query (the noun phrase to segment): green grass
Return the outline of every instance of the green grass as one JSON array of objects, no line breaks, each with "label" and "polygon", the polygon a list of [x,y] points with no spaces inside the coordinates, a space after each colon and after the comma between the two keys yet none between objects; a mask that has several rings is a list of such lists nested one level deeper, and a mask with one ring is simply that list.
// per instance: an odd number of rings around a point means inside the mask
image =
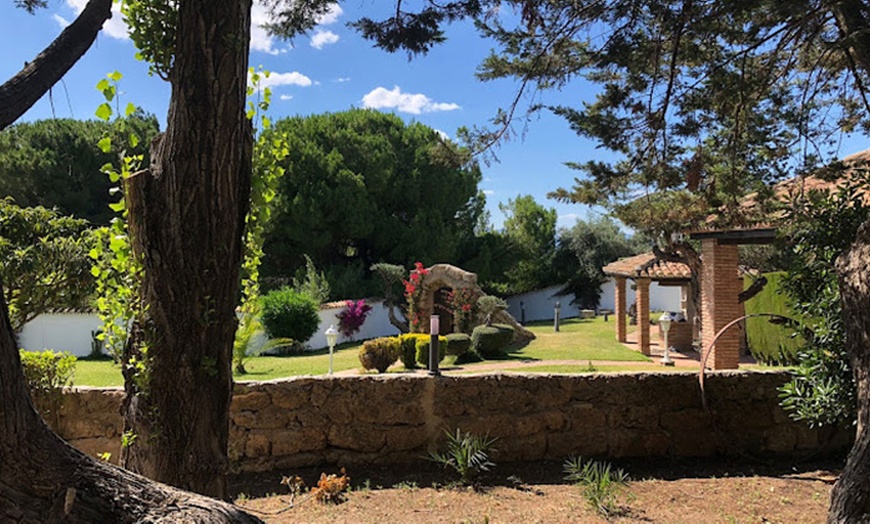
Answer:
[{"label": "green grass", "polygon": [[696,371],[690,369],[660,366],[638,365],[599,365],[593,364],[591,369],[588,364],[585,365],[536,365],[524,366],[520,368],[506,369],[500,371],[506,373],[531,373],[554,374],[578,374],[601,373],[610,373],[640,371],[648,372],[652,371],[659,372],[677,372]]},{"label": "green grass", "polygon": [[[649,362],[649,358],[618,343],[615,339],[615,324],[613,318],[607,323],[601,317],[593,319],[570,319],[563,321],[559,334],[553,331],[552,323],[542,322],[527,326],[538,337],[525,346],[510,348],[503,360],[539,361],[543,362],[555,360]],[[245,364],[248,374],[234,376],[235,382],[261,381],[294,376],[327,374],[329,358],[327,348],[300,356],[282,357],[250,357]],[[78,360],[76,366],[75,384],[105,387],[124,385],[119,366],[110,361]],[[337,345],[334,356],[334,372],[360,368],[358,353],[361,342]],[[534,366],[542,373],[577,373],[587,366]],[[596,366],[599,370],[614,371],[635,370],[629,366]],[[463,365],[468,372],[474,372],[475,367],[491,361]],[[399,363],[390,368],[389,373],[401,373],[405,371]],[[453,357],[448,357],[441,365],[449,367],[452,363]],[[522,371],[532,369],[524,367]]]}]

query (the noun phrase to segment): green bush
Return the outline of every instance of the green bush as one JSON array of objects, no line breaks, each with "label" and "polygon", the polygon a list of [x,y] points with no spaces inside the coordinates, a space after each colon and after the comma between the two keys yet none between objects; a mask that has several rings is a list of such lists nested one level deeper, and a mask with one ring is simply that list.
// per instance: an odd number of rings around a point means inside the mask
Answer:
[{"label": "green bush", "polygon": [[418,368],[416,357],[417,351],[416,347],[419,340],[429,341],[429,335],[416,333],[401,334],[399,337],[401,347],[400,352],[400,358],[406,370],[407,369],[414,369]]},{"label": "green bush", "polygon": [[76,362],[76,357],[66,352],[60,353],[49,350],[35,352],[20,350],[21,362],[26,382],[35,405],[40,413],[48,420],[49,415],[53,415],[55,424],[57,421],[57,417],[62,399],[62,392],[64,387],[72,386],[73,382]]},{"label": "green bush", "polygon": [[[416,361],[424,367],[428,367],[430,347],[431,342],[430,335],[425,335],[425,339],[418,339],[416,342]],[[439,362],[443,361],[446,355],[446,351],[447,341],[445,336],[438,336],[439,346]]]},{"label": "green bush", "polygon": [[513,341],[514,331],[511,326],[504,324],[494,324],[490,326],[481,325],[476,327],[473,331],[471,338],[471,350],[475,352],[484,358],[496,358],[503,355],[505,348]]},{"label": "green bush", "polygon": [[457,356],[454,362],[455,365],[460,365],[472,363],[480,362],[484,360],[479,354],[474,351],[470,349],[461,355]]},{"label": "green bush", "polygon": [[376,369],[380,373],[385,372],[399,357],[401,350],[401,343],[399,339],[395,337],[384,337],[365,341],[360,350],[359,359],[363,367],[367,370]]},{"label": "green bush", "polygon": [[314,334],[319,326],[318,305],[310,298],[299,293],[287,287],[269,293],[262,298],[262,311],[261,320],[266,332],[270,338],[292,339],[303,343],[309,340]]},{"label": "green bush", "polygon": [[471,346],[471,337],[464,333],[452,333],[446,336],[446,348],[445,350],[447,355],[460,356],[468,352]]}]

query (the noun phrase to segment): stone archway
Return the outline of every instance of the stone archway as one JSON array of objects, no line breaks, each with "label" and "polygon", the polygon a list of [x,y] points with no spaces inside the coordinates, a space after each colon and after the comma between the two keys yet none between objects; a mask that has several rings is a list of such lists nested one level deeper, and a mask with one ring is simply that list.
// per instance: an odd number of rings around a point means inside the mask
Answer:
[{"label": "stone archway", "polygon": [[434,292],[433,297],[433,313],[438,315],[440,320],[440,329],[442,333],[452,333],[456,331],[454,324],[454,317],[452,309],[450,305],[449,296],[453,289],[446,287],[441,287]]}]

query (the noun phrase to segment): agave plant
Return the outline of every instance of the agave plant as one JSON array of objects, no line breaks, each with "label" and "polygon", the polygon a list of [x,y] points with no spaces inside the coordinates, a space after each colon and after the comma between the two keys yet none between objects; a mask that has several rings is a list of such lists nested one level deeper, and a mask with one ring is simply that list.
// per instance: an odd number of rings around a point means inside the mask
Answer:
[{"label": "agave plant", "polygon": [[470,485],[480,473],[488,470],[495,465],[489,458],[488,453],[492,450],[492,446],[497,439],[486,436],[480,436],[464,432],[457,428],[455,432],[445,431],[447,448],[446,452],[430,452],[430,459],[446,468],[450,467],[460,474],[460,482],[464,485]]},{"label": "agave plant", "polygon": [[[246,374],[245,362],[252,352],[251,347],[258,336],[264,333],[263,327],[259,319],[254,313],[244,312],[240,320],[235,336],[233,348],[233,361],[234,371],[238,374]],[[266,340],[264,344],[257,350],[261,352],[280,347],[287,347],[294,344],[293,339],[287,338],[275,338]]]}]

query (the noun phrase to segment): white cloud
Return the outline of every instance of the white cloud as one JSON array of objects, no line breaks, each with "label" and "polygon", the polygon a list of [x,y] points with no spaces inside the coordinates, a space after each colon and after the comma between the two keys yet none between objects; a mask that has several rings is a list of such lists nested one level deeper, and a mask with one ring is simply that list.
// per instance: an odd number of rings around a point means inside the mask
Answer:
[{"label": "white cloud", "polygon": [[329,25],[335,23],[343,12],[342,8],[338,4],[333,4],[328,11],[317,20],[317,25]]},{"label": "white cloud", "polygon": [[340,77],[336,79],[333,81],[337,83],[343,83],[348,82],[352,79],[349,77]]},{"label": "white cloud", "polygon": [[433,130],[444,140],[451,140],[450,136],[445,132],[441,130],[437,129]]},{"label": "white cloud", "polygon": [[269,14],[266,8],[260,0],[255,0],[252,7],[251,16],[252,21],[250,46],[252,51],[259,51],[270,54],[275,55],[288,52],[286,48],[276,48],[276,38],[269,35],[263,25],[269,22],[270,18]]},{"label": "white cloud", "polygon": [[63,17],[57,14],[53,14],[53,19],[59,24],[61,28],[64,28],[68,26],[71,22]]},{"label": "white cloud", "polygon": [[292,85],[304,87],[312,86],[312,80],[308,77],[296,71],[292,72],[284,73],[271,73],[268,77],[262,76],[260,82],[261,88],[269,87],[272,88],[279,86]]},{"label": "white cloud", "polygon": [[279,96],[279,99],[283,101],[288,101],[292,99],[293,99],[293,95],[291,95],[283,94]]},{"label": "white cloud", "polygon": [[492,195],[496,192],[493,190],[484,190],[482,191],[485,195],[490,196]]},{"label": "white cloud", "polygon": [[398,86],[394,86],[394,90],[388,90],[383,87],[378,87],[373,90],[364,96],[362,100],[364,107],[378,109],[388,108],[411,114],[417,114],[441,111],[450,111],[458,109],[461,107],[454,103],[438,103],[433,101],[425,95],[421,94],[416,94],[402,93]]},{"label": "white cloud", "polygon": [[[129,38],[127,25],[123,21],[120,9],[120,3],[113,1],[112,8],[112,16],[109,20],[105,22],[102,29],[104,33],[110,37],[118,39],[127,39]],[[76,15],[80,14],[84,9],[87,4],[88,0],[66,0],[67,5],[75,11]],[[54,19],[64,26],[70,23],[59,15],[55,15]]]},{"label": "white cloud", "polygon": [[310,43],[311,46],[317,49],[321,49],[327,45],[333,44],[339,41],[339,36],[333,32],[329,31],[318,30],[312,37]]}]

